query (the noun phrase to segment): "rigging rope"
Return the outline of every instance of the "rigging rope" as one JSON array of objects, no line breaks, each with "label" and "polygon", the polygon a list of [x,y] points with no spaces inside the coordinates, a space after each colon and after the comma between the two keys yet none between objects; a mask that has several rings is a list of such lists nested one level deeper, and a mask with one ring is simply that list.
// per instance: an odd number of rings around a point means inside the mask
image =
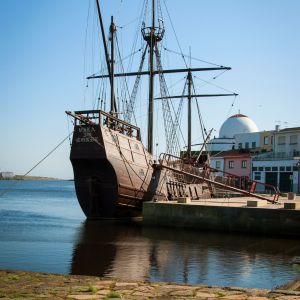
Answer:
[{"label": "rigging rope", "polygon": [[[164,46],[164,50],[169,52],[175,54],[191,59],[205,63],[215,66],[220,67],[224,67],[224,66],[214,63],[204,60],[193,57],[190,55],[185,54],[177,52],[178,51],[171,50],[165,47]],[[225,71],[227,71],[226,69]]]},{"label": "rigging rope", "polygon": [[172,29],[176,39],[177,44],[180,50],[181,55],[185,64],[186,68],[188,68],[187,61],[186,63],[185,56],[183,54],[182,48],[181,48],[178,37],[175,30],[173,23],[168,10],[165,0],[163,0],[164,5],[170,22],[171,24]]},{"label": "rigging rope", "polygon": [[[31,172],[44,161],[54,152],[73,134],[73,131],[69,134],[57,145],[49,152],[37,163],[28,171],[23,175],[22,175],[20,179],[22,180],[26,176]],[[1,194],[0,192],[0,197],[1,197],[10,191],[15,185],[19,183],[19,181],[15,181],[9,188],[3,190]]]},{"label": "rigging rope", "polygon": [[[125,120],[130,123],[132,115],[134,116],[135,122],[136,123],[135,115],[134,114],[134,110],[137,93],[141,77],[141,75],[137,75],[132,92],[130,96],[130,98],[125,114]],[[147,44],[144,50],[138,71],[139,74],[142,71],[146,55],[148,47],[148,45]]]},{"label": "rigging rope", "polygon": [[[220,89],[230,93],[235,94],[235,92],[231,91],[220,86],[211,82],[211,81],[216,79],[216,77],[214,77],[210,80],[208,80],[208,81],[201,78],[195,75],[194,74],[194,78],[201,80],[201,81],[216,87]],[[204,86],[203,84],[202,86]]]},{"label": "rigging rope", "polygon": [[[163,111],[164,123],[166,139],[167,143],[167,153],[176,154],[180,153],[180,148],[178,138],[173,132],[172,130],[174,127],[174,123],[168,99],[163,99],[161,100]],[[167,86],[163,72],[159,72],[160,89],[162,98],[168,96],[168,91]],[[156,45],[155,49],[155,53],[157,62],[157,69],[162,71],[162,67],[160,58],[160,54]]]}]

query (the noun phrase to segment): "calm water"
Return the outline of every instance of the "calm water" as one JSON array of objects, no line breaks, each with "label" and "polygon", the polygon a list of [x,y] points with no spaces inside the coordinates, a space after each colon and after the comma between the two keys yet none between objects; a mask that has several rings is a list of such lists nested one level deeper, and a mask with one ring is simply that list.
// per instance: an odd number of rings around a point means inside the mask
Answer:
[{"label": "calm water", "polygon": [[[290,264],[290,260],[295,256],[300,256],[300,240],[290,239],[264,238],[241,235],[231,235],[207,233],[174,229],[146,228],[138,224],[134,225],[114,224],[110,222],[86,222],[77,202],[74,190],[73,182],[59,181],[23,181],[14,186],[13,190],[0,198],[0,269],[18,269],[48,272],[108,276],[112,276],[127,280],[142,280],[175,282],[248,287],[271,288],[285,283],[300,276],[300,266]],[[0,181],[0,192],[11,185],[13,181]]]}]

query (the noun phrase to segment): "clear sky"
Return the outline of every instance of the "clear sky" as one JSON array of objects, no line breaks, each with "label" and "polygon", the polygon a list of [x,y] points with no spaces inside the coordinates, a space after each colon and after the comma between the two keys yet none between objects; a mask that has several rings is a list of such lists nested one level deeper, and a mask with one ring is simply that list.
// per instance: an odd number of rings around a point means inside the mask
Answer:
[{"label": "clear sky", "polygon": [[[91,108],[93,101],[86,92],[86,76],[90,75],[91,69],[97,70],[96,53],[88,47],[95,44],[99,40],[87,38],[86,31],[96,28],[93,0],[0,0],[0,110],[1,114],[0,145],[0,170],[24,174],[69,133],[68,124],[64,111]],[[187,54],[191,46],[192,56],[232,67],[232,70],[221,77],[215,83],[239,94],[232,108],[233,99],[213,99],[201,100],[201,110],[207,128],[214,128],[218,131],[224,120],[230,115],[240,111],[253,119],[261,130],[273,129],[279,120],[283,127],[300,126],[299,110],[300,51],[300,0],[290,0],[166,0],[170,15],[183,51]],[[110,17],[113,13],[118,24],[127,25],[120,29],[120,38],[125,55],[129,53],[132,45],[135,22],[140,12],[142,0],[102,0],[101,4],[106,28],[108,28]],[[62,178],[72,178],[72,171],[68,156],[70,147],[67,141],[62,147],[32,173],[32,175],[51,176]],[[167,32],[165,46],[175,51],[179,51],[169,21],[165,22]],[[177,56],[172,55],[164,61],[167,68],[181,66]],[[193,140],[197,142],[199,135],[198,123],[194,122]],[[196,61],[192,61],[193,66],[198,66]]]}]

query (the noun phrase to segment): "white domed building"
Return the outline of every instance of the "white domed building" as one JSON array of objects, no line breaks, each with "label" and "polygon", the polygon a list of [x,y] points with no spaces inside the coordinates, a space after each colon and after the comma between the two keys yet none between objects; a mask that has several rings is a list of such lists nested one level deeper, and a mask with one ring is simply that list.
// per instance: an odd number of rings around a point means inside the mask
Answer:
[{"label": "white domed building", "polygon": [[249,133],[258,132],[259,130],[257,126],[252,119],[251,119],[245,115],[241,114],[237,114],[230,117],[225,121],[221,127],[219,134],[219,138],[224,139],[231,139],[235,137],[235,135],[245,133]]},{"label": "white domed building", "polygon": [[236,136],[240,136],[242,134],[249,134],[259,132],[258,128],[254,121],[247,116],[242,114],[235,114],[227,119],[222,125],[219,132],[219,137],[215,138],[210,141],[210,145],[208,145],[208,150],[211,152],[225,151],[234,149],[236,144],[236,139],[235,141]]}]

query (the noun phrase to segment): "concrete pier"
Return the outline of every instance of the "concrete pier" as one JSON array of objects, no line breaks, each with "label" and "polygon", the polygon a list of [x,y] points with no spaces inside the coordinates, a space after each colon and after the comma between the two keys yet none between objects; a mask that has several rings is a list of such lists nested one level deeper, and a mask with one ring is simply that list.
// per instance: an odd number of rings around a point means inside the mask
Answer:
[{"label": "concrete pier", "polygon": [[193,228],[201,230],[207,230],[231,232],[241,232],[264,235],[300,236],[300,212],[299,205],[300,201],[299,196],[295,201],[290,201],[285,198],[281,199],[278,204],[263,203],[254,198],[245,197],[243,198],[233,198],[227,199],[223,198],[217,199],[205,199],[194,201],[190,203],[166,202],[145,202],[143,206],[143,224],[148,225],[174,227]]}]

